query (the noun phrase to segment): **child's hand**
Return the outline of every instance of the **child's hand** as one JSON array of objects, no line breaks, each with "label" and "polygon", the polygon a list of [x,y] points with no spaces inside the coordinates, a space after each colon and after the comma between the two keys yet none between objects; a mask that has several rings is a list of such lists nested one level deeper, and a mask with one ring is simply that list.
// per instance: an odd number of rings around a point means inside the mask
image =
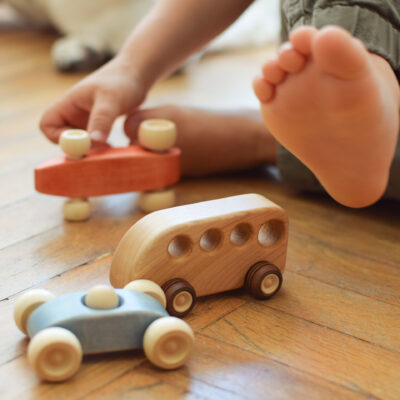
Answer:
[{"label": "child's hand", "polygon": [[64,130],[73,128],[86,129],[90,133],[94,143],[104,143],[107,139],[114,120],[119,116],[135,109],[143,102],[146,94],[143,83],[133,72],[129,66],[125,65],[118,59],[114,59],[100,69],[90,75],[74,86],[68,91],[52,106],[45,112],[40,123],[40,128],[51,141],[58,143],[59,137]]}]

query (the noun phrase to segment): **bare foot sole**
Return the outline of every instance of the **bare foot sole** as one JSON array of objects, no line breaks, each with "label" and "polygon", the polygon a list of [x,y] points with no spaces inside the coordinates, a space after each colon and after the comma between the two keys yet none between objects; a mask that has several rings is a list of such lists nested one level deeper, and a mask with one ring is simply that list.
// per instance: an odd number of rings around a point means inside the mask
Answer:
[{"label": "bare foot sole", "polygon": [[292,32],[289,42],[283,45],[277,58],[266,63],[262,70],[263,76],[254,80],[254,90],[261,103],[261,111],[266,125],[274,137],[311,169],[331,196],[339,202],[349,207],[362,207],[372,204],[380,198],[386,189],[390,167],[394,154],[399,128],[399,86],[394,73],[387,61],[376,55],[368,52],[363,44],[341,28],[332,26],[318,30],[313,27],[302,27]]},{"label": "bare foot sole", "polygon": [[218,112],[194,108],[173,106],[163,106],[158,108],[140,110],[129,116],[125,124],[125,131],[132,142],[136,142],[137,128],[143,120],[153,118],[165,118],[176,122],[178,133],[177,146],[182,149],[182,173],[187,176],[199,176],[218,172],[245,169],[262,164],[275,164],[276,158],[277,142],[268,132],[257,110],[247,111],[222,111]]}]

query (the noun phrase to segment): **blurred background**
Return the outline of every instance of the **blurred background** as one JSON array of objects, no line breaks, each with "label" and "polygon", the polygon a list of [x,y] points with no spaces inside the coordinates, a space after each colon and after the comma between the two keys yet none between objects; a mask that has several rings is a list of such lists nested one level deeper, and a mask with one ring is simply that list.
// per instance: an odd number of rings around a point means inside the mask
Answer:
[{"label": "blurred background", "polygon": [[[103,63],[117,52],[132,29],[136,26],[157,0],[96,0],[2,0],[0,4],[0,29],[15,24],[26,27],[46,29],[50,29],[58,33],[59,37],[55,40],[50,50],[53,63],[57,69],[65,71],[72,70],[92,70]],[[261,46],[276,40],[279,32],[279,0],[256,0],[234,24],[218,37],[210,43],[204,52],[219,52]]]}]

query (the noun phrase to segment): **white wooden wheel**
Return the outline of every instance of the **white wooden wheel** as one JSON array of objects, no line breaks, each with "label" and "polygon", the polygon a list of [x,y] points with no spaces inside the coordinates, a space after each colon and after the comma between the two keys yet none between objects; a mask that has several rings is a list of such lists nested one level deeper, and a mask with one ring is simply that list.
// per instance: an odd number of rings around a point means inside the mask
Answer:
[{"label": "white wooden wheel", "polygon": [[59,144],[61,148],[68,158],[72,160],[78,160],[82,158],[86,154],[90,148],[91,144],[90,136],[86,131],[78,129],[71,129],[63,132],[59,139]]},{"label": "white wooden wheel", "polygon": [[52,327],[43,330],[36,334],[31,341],[28,348],[28,359],[36,372],[41,379],[49,381],[63,381],[68,379],[74,375],[79,369],[82,359],[82,349],[79,341],[75,335],[66,329],[58,327]]},{"label": "white wooden wheel", "polygon": [[278,288],[280,284],[280,280],[278,276],[278,275],[272,273],[266,276],[265,276],[260,285],[261,290],[265,295],[269,295],[274,293]]},{"label": "white wooden wheel", "polygon": [[85,306],[95,309],[112,309],[118,307],[119,303],[119,298],[117,294],[113,288],[109,286],[105,285],[96,285],[89,290],[85,297]]},{"label": "white wooden wheel", "polygon": [[175,295],[172,302],[172,306],[175,311],[179,313],[183,313],[190,309],[192,307],[193,301],[193,297],[191,293],[187,291],[181,291]]},{"label": "white wooden wheel", "polygon": [[164,292],[159,285],[154,282],[150,280],[142,279],[138,279],[140,280],[135,280],[128,283],[124,288],[130,290],[144,293],[148,294],[153,297],[160,302],[165,309],[167,304],[166,299]]},{"label": "white wooden wheel", "polygon": [[154,321],[147,329],[145,333],[143,343],[144,347],[144,351],[148,359],[156,366],[165,369],[172,369],[177,368],[183,365],[189,357],[194,341],[194,335],[189,325],[184,321],[175,317],[164,317]]},{"label": "white wooden wheel", "polygon": [[174,206],[176,201],[175,196],[175,192],[172,188],[168,190],[164,190],[144,192],[140,193],[138,203],[141,210],[148,213],[162,209],[169,208]]},{"label": "white wooden wheel", "polygon": [[175,124],[171,121],[163,119],[150,119],[142,122],[139,127],[138,132],[138,138],[139,144],[143,147],[156,152],[160,152],[168,150],[169,148],[173,146],[176,140],[177,133]]},{"label": "white wooden wheel", "polygon": [[17,326],[22,333],[27,334],[26,326],[28,318],[35,309],[44,303],[56,297],[49,291],[44,289],[33,289],[21,295],[17,300],[14,307],[14,319]]},{"label": "white wooden wheel", "polygon": [[91,207],[90,202],[86,199],[68,199],[63,206],[63,215],[65,220],[70,221],[77,222],[86,220],[90,217],[91,211]]}]

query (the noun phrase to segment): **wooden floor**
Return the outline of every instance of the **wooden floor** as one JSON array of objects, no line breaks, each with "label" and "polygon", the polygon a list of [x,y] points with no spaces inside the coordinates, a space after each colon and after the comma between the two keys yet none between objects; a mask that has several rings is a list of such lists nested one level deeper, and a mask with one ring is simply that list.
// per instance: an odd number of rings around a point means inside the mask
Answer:
[{"label": "wooden floor", "polygon": [[[7,399],[361,399],[400,399],[400,203],[384,202],[365,210],[345,209],[326,198],[297,196],[261,172],[183,181],[176,186],[180,204],[250,192],[263,194],[286,209],[290,219],[289,249],[283,288],[271,301],[256,301],[243,292],[223,294],[202,299],[187,320],[196,334],[195,350],[187,366],[176,371],[164,372],[152,367],[140,351],[86,357],[79,373],[71,381],[61,384],[44,384],[38,381],[26,358],[27,341],[14,325],[12,314],[15,299],[26,290],[35,287],[47,288],[58,294],[87,289],[98,283],[107,283],[112,254],[125,231],[143,215],[137,210],[135,194],[105,197],[93,201],[95,211],[91,220],[85,223],[64,223],[61,214],[62,199],[35,193],[33,186],[33,167],[59,153],[59,149],[45,140],[38,132],[37,123],[42,111],[81,76],[61,75],[53,70],[48,54],[54,35],[3,26],[0,30],[0,369],[0,399]],[[247,51],[223,57],[214,55],[192,69],[188,75],[179,76],[159,84],[150,97],[150,104],[174,103],[224,107],[255,106],[249,83],[267,51]],[[114,141],[122,140],[116,131]]]}]

